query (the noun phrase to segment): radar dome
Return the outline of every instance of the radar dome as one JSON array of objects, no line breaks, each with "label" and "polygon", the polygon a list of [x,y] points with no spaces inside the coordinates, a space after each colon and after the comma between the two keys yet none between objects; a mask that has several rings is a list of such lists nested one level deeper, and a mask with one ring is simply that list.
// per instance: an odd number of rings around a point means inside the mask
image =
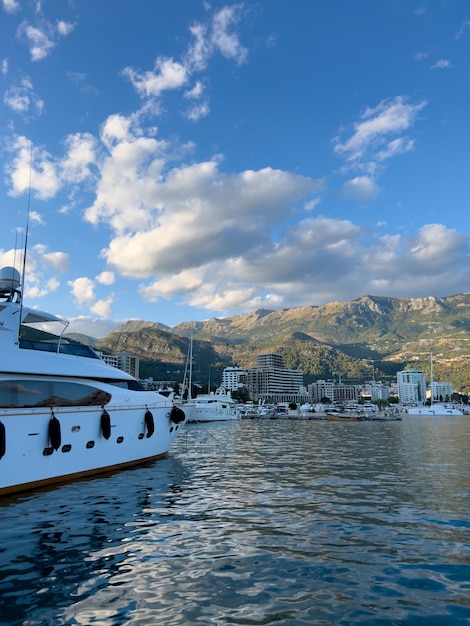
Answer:
[{"label": "radar dome", "polygon": [[20,285],[20,274],[16,268],[8,266],[0,269],[0,291],[15,291],[19,289]]}]

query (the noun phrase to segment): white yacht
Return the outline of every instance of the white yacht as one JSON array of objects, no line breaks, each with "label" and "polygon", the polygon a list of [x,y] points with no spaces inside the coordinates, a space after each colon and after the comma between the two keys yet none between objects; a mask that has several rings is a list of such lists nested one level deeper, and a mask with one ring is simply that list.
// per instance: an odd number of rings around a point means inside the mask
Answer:
[{"label": "white yacht", "polygon": [[423,406],[412,406],[404,408],[403,413],[412,416],[424,416],[447,417],[456,417],[464,415],[463,411],[455,407],[451,404],[436,403],[429,406],[421,405]]},{"label": "white yacht", "polygon": [[193,422],[226,421],[240,418],[241,414],[239,410],[236,402],[231,396],[230,392],[226,392],[224,388],[219,388],[215,393],[205,394],[201,394],[190,400],[184,405],[182,405],[187,416],[187,422]]},{"label": "white yacht", "polygon": [[[123,371],[108,365],[89,347],[66,342],[62,337],[68,323],[46,312],[22,306],[20,273],[13,266],[0,269],[0,495],[136,464],[165,455],[185,423],[185,413],[173,404],[172,399],[152,391],[145,391],[137,380]],[[22,332],[29,323],[62,323],[62,332],[51,341],[49,334],[45,340],[21,338]]]}]

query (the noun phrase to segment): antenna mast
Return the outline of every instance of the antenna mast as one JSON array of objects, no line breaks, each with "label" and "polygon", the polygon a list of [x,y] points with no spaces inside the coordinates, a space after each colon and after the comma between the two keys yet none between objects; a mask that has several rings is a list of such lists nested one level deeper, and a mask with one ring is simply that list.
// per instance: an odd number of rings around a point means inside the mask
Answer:
[{"label": "antenna mast", "polygon": [[25,275],[26,265],[27,249],[29,229],[30,208],[31,200],[32,173],[32,168],[33,146],[31,141],[30,154],[30,162],[29,179],[28,192],[27,213],[24,248],[23,256],[22,279],[22,287],[24,290]]},{"label": "antenna mast", "polygon": [[20,303],[20,313],[18,325],[18,342],[20,337],[22,316],[23,301],[23,297],[25,281],[26,260],[27,252],[27,248],[29,228],[30,206],[31,196],[32,174],[32,165],[33,145],[31,141],[30,154],[30,167],[29,178],[28,193],[27,214],[25,236],[24,248],[23,257],[23,263],[20,289],[19,293]]}]

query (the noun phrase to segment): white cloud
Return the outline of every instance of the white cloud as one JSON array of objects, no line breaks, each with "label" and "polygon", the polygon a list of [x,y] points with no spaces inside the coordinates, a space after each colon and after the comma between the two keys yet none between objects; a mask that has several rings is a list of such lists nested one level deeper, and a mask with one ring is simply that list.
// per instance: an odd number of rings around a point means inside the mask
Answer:
[{"label": "white cloud", "polygon": [[111,314],[111,310],[114,299],[114,295],[111,295],[107,298],[103,299],[96,302],[90,307],[92,312],[104,318],[109,318]]},{"label": "white cloud", "polygon": [[109,147],[121,141],[131,138],[131,128],[132,120],[121,115],[116,114],[108,116],[107,118],[102,126],[101,133],[101,139],[106,146]]},{"label": "white cloud", "polygon": [[384,100],[377,107],[367,109],[361,117],[361,121],[354,124],[354,132],[345,142],[336,142],[335,152],[344,156],[350,162],[355,162],[367,160],[373,160],[377,149],[381,150],[390,135],[397,135],[411,128],[420,112],[426,104],[425,100],[416,104],[409,104],[406,98],[399,96],[391,100]]},{"label": "white cloud", "polygon": [[455,35],[456,39],[460,39],[463,35],[465,31],[466,28],[470,26],[470,20],[465,20]]},{"label": "white cloud", "polygon": [[[104,318],[109,318],[111,315],[112,305],[115,299],[114,293],[97,301],[95,291],[95,281],[86,277],[81,277],[67,283],[71,289],[71,293],[79,307],[87,307],[94,313]],[[105,285],[109,285],[114,279],[112,272],[103,272],[97,278],[98,283]]]},{"label": "white cloud", "polygon": [[319,197],[311,199],[305,203],[303,207],[305,211],[310,212],[314,210],[321,201]]},{"label": "white cloud", "polygon": [[6,76],[8,74],[9,66],[9,62],[7,58],[4,58],[1,64],[1,71],[2,75]]},{"label": "white cloud", "polygon": [[29,47],[32,61],[38,61],[47,57],[55,46],[55,44],[50,37],[47,31],[32,25],[26,22],[23,22],[18,30],[20,38],[25,39]]},{"label": "white cloud", "polygon": [[438,59],[432,66],[431,64],[431,69],[448,69],[452,67],[452,65],[449,60],[443,59]]},{"label": "white cloud", "polygon": [[61,272],[65,272],[68,270],[69,262],[69,254],[62,252],[47,252],[43,254],[43,260],[46,265],[55,269]]},{"label": "white cloud", "polygon": [[234,5],[230,7],[226,6],[215,14],[212,23],[212,31],[211,40],[213,44],[226,58],[235,60],[238,63],[242,63],[246,60],[248,52],[246,48],[242,46],[239,40],[238,34],[233,32],[229,32],[229,29],[239,21],[239,17],[241,5]]},{"label": "white cloud", "polygon": [[19,0],[2,0],[3,5],[5,12],[9,13],[13,13],[19,10],[20,9],[20,5],[18,1]]},{"label": "white cloud", "polygon": [[16,136],[8,147],[9,151],[14,155],[5,169],[9,177],[10,187],[10,195],[17,196],[28,191],[30,187],[37,197],[44,200],[54,197],[63,186],[77,184],[93,177],[91,166],[97,164],[96,147],[96,139],[88,133],[80,134],[69,135],[64,141],[65,151],[64,157],[55,159],[47,152],[31,145],[30,141],[24,136]]},{"label": "white cloud", "polygon": [[193,106],[186,110],[186,117],[192,121],[196,121],[208,115],[210,111],[209,104],[205,102]]},{"label": "white cloud", "polygon": [[87,316],[80,316],[68,319],[69,325],[67,329],[67,333],[78,333],[101,339],[106,336],[119,325],[119,322],[114,322],[108,319],[97,319]]},{"label": "white cloud", "polygon": [[[130,67],[124,68],[123,73],[130,81],[140,96],[147,101],[145,106],[150,108],[154,114],[160,110],[153,100],[160,98],[167,90],[176,90],[187,87],[194,73],[206,71],[210,60],[217,51],[227,59],[240,64],[246,60],[248,51],[241,43],[235,28],[240,19],[242,5],[225,6],[213,14],[211,19],[206,23],[195,23],[190,28],[192,40],[186,51],[182,53],[180,61],[167,57],[160,56],[156,59],[154,69],[150,71],[143,71]],[[191,120],[196,121],[208,115],[210,109],[208,96],[203,103],[183,111],[183,116]],[[198,80],[191,89],[186,89],[183,95],[185,98],[196,99],[201,98],[204,90],[202,81]]]},{"label": "white cloud", "polygon": [[209,58],[211,54],[211,45],[207,38],[207,29],[206,25],[200,24],[195,24],[189,29],[194,38],[194,42],[189,47],[185,55],[185,64],[189,71],[201,71],[205,69]]},{"label": "white cloud", "polygon": [[93,306],[95,300],[94,285],[94,281],[86,277],[80,277],[68,283],[71,288],[71,292],[76,302],[79,307],[88,306]]},{"label": "white cloud", "polygon": [[47,152],[34,148],[31,151],[31,144],[26,137],[16,136],[9,147],[9,150],[15,154],[13,158],[6,167],[6,171],[10,178],[11,187],[10,194],[16,196],[28,191],[31,184],[31,189],[35,191],[38,197],[42,199],[47,199],[54,196],[59,189],[61,184],[59,175],[57,171],[57,164],[53,162],[50,156]]},{"label": "white cloud", "polygon": [[115,276],[114,272],[108,271],[104,271],[97,275],[96,278],[97,282],[104,285],[110,285],[114,283],[115,281]]},{"label": "white cloud", "polygon": [[197,81],[192,89],[188,90],[184,93],[184,97],[190,99],[197,99],[201,97],[204,89],[203,83],[201,81]]},{"label": "white cloud", "polygon": [[177,298],[192,306],[205,308],[209,311],[225,314],[235,310],[243,311],[264,308],[294,307],[309,304],[325,304],[339,299],[345,301],[367,294],[401,297],[417,297],[436,293],[437,284],[447,293],[470,279],[467,257],[469,238],[438,224],[424,226],[416,236],[407,238],[399,235],[374,236],[365,229],[345,220],[318,218],[304,220],[295,226],[286,228],[278,241],[266,240],[261,245],[248,247],[237,255],[228,255],[222,259],[208,261],[203,265],[185,269],[171,276],[160,276],[140,288],[141,296],[150,301]]},{"label": "white cloud", "polygon": [[75,24],[63,21],[64,20],[59,20],[57,23],[57,31],[60,35],[65,36],[69,35],[74,29],[75,28]]},{"label": "white cloud", "polygon": [[52,278],[46,282],[43,286],[36,284],[28,287],[28,283],[27,282],[25,296],[30,299],[42,298],[57,290],[60,284],[56,279]]},{"label": "white cloud", "polygon": [[36,223],[37,224],[44,225],[45,223],[41,215],[41,214],[36,211],[31,211],[30,210],[29,215],[30,222]]},{"label": "white cloud", "polygon": [[[24,294],[26,299],[42,298],[53,292],[58,290],[60,284],[56,274],[66,272],[69,258],[68,254],[57,251],[50,251],[47,246],[39,244],[28,246],[28,252],[26,258],[26,264]],[[23,274],[23,270],[24,250],[19,249],[15,249],[4,251],[0,249],[0,266],[8,265],[15,266]]]},{"label": "white cloud", "polygon": [[413,150],[415,145],[413,140],[406,137],[399,137],[399,138],[392,140],[389,142],[384,144],[384,147],[376,153],[376,158],[378,162],[382,162],[386,160]]},{"label": "white cloud", "polygon": [[163,57],[158,57],[155,64],[155,71],[139,72],[128,67],[123,70],[123,74],[129,78],[134,87],[141,96],[145,97],[154,96],[159,97],[163,91],[177,89],[185,85],[188,80],[188,75],[187,70],[181,63],[177,62],[172,59]]},{"label": "white cloud", "polygon": [[295,203],[304,197],[319,194],[324,188],[324,182],[268,168],[256,172],[248,171],[233,175],[219,173],[216,161],[172,169],[164,175],[159,160],[153,162],[147,152],[148,144],[142,150],[139,146],[141,139],[131,145],[122,146],[126,151],[130,150],[133,156],[131,169],[127,159],[110,158],[103,170],[94,204],[86,210],[85,218],[94,223],[106,221],[116,233],[104,254],[109,265],[126,276],[145,277],[155,272],[174,273],[205,262],[205,258],[222,258],[269,238],[271,230],[288,218],[292,213]]},{"label": "white cloud", "polygon": [[23,21],[18,28],[18,35],[19,39],[25,41],[29,48],[32,61],[40,61],[47,57],[57,45],[57,40],[58,36],[68,36],[74,29],[75,25],[61,20],[57,21],[55,25],[45,19],[38,17],[38,23],[33,25],[27,21]]},{"label": "white cloud", "polygon": [[342,193],[343,197],[348,200],[369,201],[373,200],[380,194],[380,187],[370,178],[366,176],[359,176],[345,182],[343,186]]},{"label": "white cloud", "polygon": [[34,116],[40,115],[44,108],[44,101],[35,94],[31,80],[27,76],[21,80],[13,84],[5,91],[4,98],[5,105],[18,114],[30,114]]},{"label": "white cloud", "polygon": [[78,183],[83,181],[92,176],[91,166],[97,162],[96,150],[96,139],[89,133],[76,133],[67,137],[64,143],[67,151],[65,157],[60,161],[61,173],[62,177],[68,182]]}]

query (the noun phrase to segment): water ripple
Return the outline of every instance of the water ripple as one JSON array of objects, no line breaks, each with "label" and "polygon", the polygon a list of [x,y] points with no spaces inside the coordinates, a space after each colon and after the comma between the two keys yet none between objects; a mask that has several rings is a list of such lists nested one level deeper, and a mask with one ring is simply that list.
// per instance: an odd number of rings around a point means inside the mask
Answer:
[{"label": "water ripple", "polygon": [[233,625],[357,624],[374,626],[470,624],[470,550],[467,542],[470,523],[470,419],[419,419],[381,424],[374,422],[349,424],[309,421],[271,420],[189,425],[167,458],[147,466],[8,499],[0,502],[0,626],[115,626],[186,625],[190,624]]}]

